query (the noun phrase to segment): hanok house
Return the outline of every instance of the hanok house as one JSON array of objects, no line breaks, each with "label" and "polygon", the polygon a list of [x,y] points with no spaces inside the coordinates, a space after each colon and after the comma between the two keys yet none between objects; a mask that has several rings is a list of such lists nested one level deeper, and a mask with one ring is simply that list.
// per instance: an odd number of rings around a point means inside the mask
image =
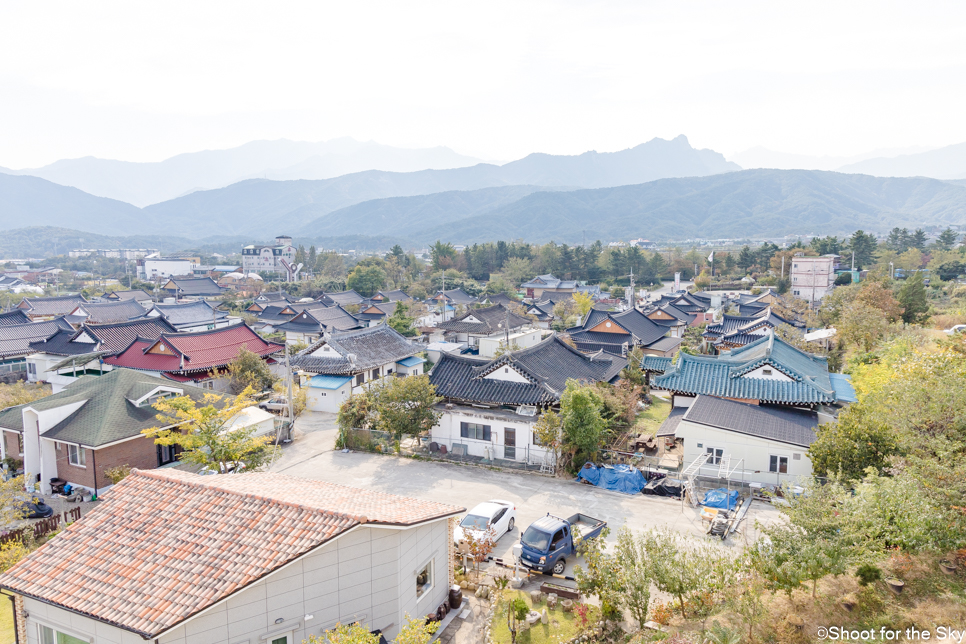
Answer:
[{"label": "hanok house", "polygon": [[682,293],[662,296],[655,304],[656,308],[669,304],[676,309],[693,317],[690,325],[695,326],[713,322],[716,309],[720,308],[722,299],[720,296],[710,297],[686,292]]},{"label": "hanok house", "polygon": [[220,287],[211,277],[191,278],[179,278],[170,278],[160,289],[166,296],[175,298],[179,300],[201,300],[222,297],[227,289]]},{"label": "hanok house", "polygon": [[827,358],[806,353],[787,343],[770,331],[767,335],[748,345],[723,352],[715,356],[680,354],[677,363],[669,366],[665,373],[652,379],[652,387],[671,392],[673,407],[688,407],[698,395],[719,397],[752,404],[817,409],[825,422],[833,419],[839,408],[854,400],[854,391],[845,375],[829,374]]},{"label": "hanok house", "polygon": [[547,298],[529,305],[525,309],[527,315],[532,316],[536,321],[537,326],[544,329],[550,329],[555,317],[553,311],[556,304],[559,300],[555,300],[551,298]]},{"label": "hanok house", "polygon": [[30,298],[24,297],[17,307],[25,312],[31,321],[39,321],[48,320],[68,315],[79,305],[89,303],[81,294],[71,296],[47,297]]},{"label": "hanok house", "polygon": [[245,349],[254,353],[272,365],[277,364],[272,356],[284,350],[284,345],[266,341],[244,323],[230,327],[194,333],[163,334],[155,339],[136,338],[127,348],[115,355],[105,357],[103,362],[114,367],[139,370],[177,382],[182,382],[217,391],[228,391],[227,366]]},{"label": "hanok house", "polygon": [[362,305],[359,312],[353,316],[370,326],[375,326],[381,323],[389,317],[393,315],[399,302],[397,301],[387,301],[383,302],[374,302]]},{"label": "hanok house", "polygon": [[325,332],[345,331],[364,327],[366,325],[339,305],[328,307],[315,302],[318,308],[304,309],[286,322],[274,325],[275,330],[285,332],[286,344],[294,344],[298,343],[311,344],[319,340]]},{"label": "hanok house", "polygon": [[0,381],[18,380],[27,378],[27,356],[34,352],[31,347],[31,342],[48,339],[62,331],[73,331],[73,327],[62,316],[48,321],[7,325],[0,325]]},{"label": "hanok house", "polygon": [[521,288],[525,289],[527,298],[535,300],[543,299],[545,294],[553,293],[571,294],[578,290],[578,285],[576,281],[572,280],[560,280],[551,274],[547,274],[536,277],[521,285]]},{"label": "hanok house", "polygon": [[50,382],[55,393],[82,375],[99,375],[114,368],[103,363],[103,358],[121,352],[138,338],[155,339],[166,333],[173,333],[177,330],[162,318],[153,317],[118,323],[102,325],[85,325],[75,331],[62,329],[49,337],[31,342],[29,346],[32,351],[26,358],[29,382]]},{"label": "hanok house", "polygon": [[241,323],[241,318],[229,317],[227,312],[217,309],[207,302],[203,301],[197,301],[178,304],[156,304],[148,314],[150,316],[159,316],[181,332],[194,332],[212,330],[218,328],[222,328]]},{"label": "hanok house", "polygon": [[113,302],[120,301],[135,301],[139,303],[145,308],[149,308],[153,305],[153,301],[151,295],[140,289],[133,289],[131,290],[116,290],[107,292],[102,295],[100,299]]},{"label": "hanok house", "polygon": [[144,469],[151,469],[175,462],[181,448],[160,446],[142,434],[142,430],[160,426],[153,404],[161,398],[187,395],[201,403],[207,390],[129,370],[119,369],[99,377],[83,376],[59,393],[22,405],[8,408],[0,412],[0,429],[4,438],[0,445],[4,458],[11,457],[23,461],[23,469],[39,482],[44,493],[51,493],[50,480],[55,478],[96,492],[112,485],[104,473],[107,469],[123,465]]},{"label": "hanok house", "polygon": [[84,303],[74,308],[67,317],[68,321],[77,326],[84,323],[93,324],[108,324],[128,321],[145,317],[148,312],[140,304],[133,300],[96,303]]},{"label": "hanok house", "polygon": [[[484,308],[471,309],[459,317],[438,324],[437,328],[451,335],[456,342],[466,343],[471,347],[479,347],[482,351],[481,340],[492,338],[498,340],[505,339],[507,332],[511,337],[511,346],[515,343],[519,345],[526,342],[529,347],[531,341],[526,338],[515,338],[519,332],[532,324],[529,319],[516,315],[503,306],[499,304]],[[541,336],[537,332],[535,336],[538,342]]]},{"label": "hanok house", "polygon": [[391,291],[378,291],[370,300],[377,303],[394,302],[411,302],[415,300],[403,290],[393,290]]},{"label": "hanok house", "polygon": [[645,312],[646,317],[658,324],[668,328],[668,334],[672,337],[683,338],[685,328],[694,323],[697,317],[682,311],[671,304],[666,304],[661,306],[653,308]]},{"label": "hanok house", "polygon": [[668,337],[669,328],[650,319],[634,307],[618,313],[593,309],[587,315],[582,325],[568,329],[567,333],[580,351],[588,352],[604,351],[617,356],[626,356],[636,347],[640,347],[647,355],[673,356],[681,342],[680,338]]},{"label": "hanok house", "polygon": [[307,380],[307,408],[311,410],[337,413],[343,401],[353,394],[362,392],[367,384],[385,377],[405,377],[422,374],[424,359],[415,356],[421,349],[386,324],[352,331],[327,333],[319,340],[292,358],[293,367],[298,368]]},{"label": "hanok house", "polygon": [[770,331],[781,325],[798,326],[798,323],[786,319],[772,312],[769,306],[760,314],[753,317],[724,315],[720,322],[708,325],[702,335],[708,344],[717,351],[725,350],[744,346],[758,340]]},{"label": "hanok house", "polygon": [[754,405],[710,396],[698,395],[688,408],[676,407],[658,431],[658,435],[673,436],[683,447],[683,463],[690,463],[707,453],[705,464],[698,473],[716,477],[725,470],[733,480],[778,486],[785,482],[793,482],[813,474],[807,450],[816,439],[818,416],[813,410]]},{"label": "hanok house", "polygon": [[31,321],[27,314],[21,309],[15,309],[4,313],[0,313],[0,326],[7,326],[19,324],[26,324],[31,322]]},{"label": "hanok house", "polygon": [[442,317],[443,322],[452,318],[457,306],[468,307],[478,302],[477,298],[467,293],[460,288],[448,290],[439,290],[432,296],[426,300],[426,304],[434,308]]},{"label": "hanok house", "polygon": [[392,640],[410,616],[420,619],[447,601],[456,566],[453,532],[462,507],[265,472],[220,476],[201,476],[178,470],[135,471],[106,494],[102,504],[0,576],[0,587],[16,595],[20,622],[29,642],[89,642],[179,644],[299,644],[341,623],[358,623]]},{"label": "hanok house", "polygon": [[334,305],[344,306],[357,305],[362,304],[365,298],[354,290],[350,290],[339,292],[326,292],[318,299],[327,306],[336,306]]},{"label": "hanok house", "polygon": [[449,450],[476,457],[533,463],[545,463],[549,453],[538,442],[533,430],[540,411],[557,408],[568,379],[586,382],[616,382],[627,363],[626,359],[601,352],[589,355],[577,351],[555,334],[533,347],[508,353],[491,360],[442,352],[430,375],[430,380],[444,401],[437,409],[443,413],[439,423],[432,431],[432,441]]}]

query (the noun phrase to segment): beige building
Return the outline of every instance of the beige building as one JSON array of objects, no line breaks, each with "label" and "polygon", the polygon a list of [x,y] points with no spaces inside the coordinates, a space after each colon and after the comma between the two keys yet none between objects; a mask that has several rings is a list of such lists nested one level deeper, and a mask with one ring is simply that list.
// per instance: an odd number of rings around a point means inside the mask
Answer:
[{"label": "beige building", "polygon": [[792,264],[790,272],[792,295],[811,303],[818,302],[831,291],[836,277],[834,269],[834,258],[829,256],[815,257],[795,256],[791,259]]}]

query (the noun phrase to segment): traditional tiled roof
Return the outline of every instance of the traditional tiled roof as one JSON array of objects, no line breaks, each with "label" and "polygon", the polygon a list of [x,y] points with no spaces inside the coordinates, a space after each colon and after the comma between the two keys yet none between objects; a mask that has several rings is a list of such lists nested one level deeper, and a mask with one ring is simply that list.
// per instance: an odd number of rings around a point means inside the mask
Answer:
[{"label": "traditional tiled roof", "polygon": [[328,299],[337,304],[343,306],[358,304],[362,303],[365,299],[359,293],[354,290],[346,290],[348,291],[336,292],[326,292],[325,295]]},{"label": "traditional tiled roof", "polygon": [[105,324],[128,321],[146,316],[145,308],[132,299],[114,302],[88,303],[80,305],[72,311],[72,316],[80,316],[87,322],[93,324]]},{"label": "traditional tiled roof", "polygon": [[703,336],[710,340],[713,344],[728,347],[737,347],[744,346],[761,338],[769,329],[773,329],[781,325],[792,325],[796,324],[772,312],[770,308],[766,308],[761,313],[751,317],[741,316],[724,316],[722,322],[707,326]]},{"label": "traditional tiled roof", "polygon": [[645,355],[641,365],[642,370],[651,373],[663,374],[671,367],[672,361],[672,357],[665,357],[649,355]]},{"label": "traditional tiled roof", "polygon": [[132,290],[118,290],[105,293],[102,297],[102,299],[121,301],[135,301],[139,302],[152,300],[151,295],[140,289],[134,289]]},{"label": "traditional tiled roof", "polygon": [[657,319],[653,319],[654,323],[665,325],[689,324],[694,321],[695,316],[679,309],[672,304],[665,304],[651,309],[646,313],[649,314],[659,310],[664,312],[675,318],[675,321]]},{"label": "traditional tiled roof", "polygon": [[[491,360],[442,353],[430,376],[438,395],[457,401],[481,404],[532,405],[552,404],[558,402],[568,379],[592,382],[611,382],[616,380],[627,361],[619,357],[602,353],[586,355],[571,347],[555,335],[532,347],[509,353]],[[501,379],[498,370],[504,369],[515,371],[514,378],[521,376],[528,382],[517,382]]]},{"label": "traditional tiled roof", "polygon": [[135,338],[150,339],[155,339],[166,333],[173,333],[177,330],[163,318],[157,317],[129,321],[123,323],[99,325],[86,325],[77,331],[74,341],[85,339],[85,335],[99,340],[97,351],[105,351],[114,354],[124,350]]},{"label": "traditional tiled roof", "polygon": [[402,290],[393,290],[391,291],[378,291],[376,295],[370,299],[386,302],[409,301],[414,299]]},{"label": "traditional tiled roof", "polygon": [[[663,375],[652,380],[655,387],[683,394],[701,394],[729,398],[786,404],[809,405],[835,402],[836,397],[829,378],[827,360],[801,351],[770,333],[752,344],[713,356],[693,355],[681,353],[677,362]],[[770,366],[788,379],[777,377],[758,377],[750,373],[759,368]]]},{"label": "traditional tiled roof", "polygon": [[0,313],[0,326],[7,326],[19,324],[25,324],[31,321],[26,312],[21,309],[14,309],[5,313]]},{"label": "traditional tiled roof", "polygon": [[263,303],[274,302],[291,302],[293,297],[283,291],[279,291],[277,292],[263,292],[254,298],[255,302]]},{"label": "traditional tiled roof", "polygon": [[203,277],[201,278],[171,278],[162,288],[167,291],[175,293],[180,297],[205,296],[218,296],[224,293],[226,289],[220,286],[213,280],[209,277]]},{"label": "traditional tiled roof", "polygon": [[62,316],[52,320],[22,324],[0,326],[0,358],[11,358],[36,352],[31,347],[32,342],[49,338],[61,331],[72,330],[73,328]]},{"label": "traditional tiled roof", "polygon": [[119,367],[166,373],[180,373],[184,374],[202,372],[223,368],[238,356],[242,348],[265,358],[284,349],[283,345],[266,341],[244,323],[227,327],[194,333],[163,334],[155,340],[137,339],[128,348],[114,356],[107,357],[103,362]]},{"label": "traditional tiled roof", "polygon": [[340,306],[336,305],[331,307],[323,307],[312,309],[306,309],[291,318],[288,322],[274,325],[277,330],[296,333],[317,334],[326,331],[341,331],[355,329],[362,326],[358,319]]},{"label": "traditional tiled roof", "polygon": [[536,277],[521,285],[521,288],[533,288],[557,290],[562,289],[577,289],[577,282],[573,280],[564,281],[557,278],[551,274],[547,274]]},{"label": "traditional tiled roof", "polygon": [[358,373],[384,365],[393,363],[417,353],[420,349],[392,328],[385,324],[380,324],[374,327],[327,335],[296,355],[291,361],[294,366],[311,373],[340,375]]},{"label": "traditional tiled roof", "polygon": [[179,395],[187,395],[201,403],[211,391],[190,385],[175,385],[166,379],[127,369],[116,369],[99,376],[83,376],[56,394],[4,411],[0,421],[0,427],[19,431],[23,430],[22,409],[28,407],[41,411],[78,403],[83,403],[67,417],[44,433],[44,437],[91,447],[97,447],[141,435],[141,430],[159,426],[157,411],[151,405],[137,406],[134,402],[159,387],[176,388]]},{"label": "traditional tiled roof", "polygon": [[549,298],[547,298],[527,306],[527,313],[535,316],[538,320],[547,321],[554,319],[553,310],[556,302]]},{"label": "traditional tiled roof", "polygon": [[817,416],[815,412],[785,408],[777,408],[738,402],[710,396],[698,396],[684,414],[682,420],[707,426],[806,448],[816,440]]},{"label": "traditional tiled roof", "polygon": [[151,640],[243,588],[361,524],[409,526],[453,516],[464,510],[459,507],[271,473],[252,473],[223,476],[201,476],[177,470],[134,471],[106,495],[98,507],[0,576],[0,587],[111,624]]},{"label": "traditional tiled roof", "polygon": [[227,312],[216,309],[203,300],[178,304],[156,304],[153,309],[163,317],[173,326],[178,329],[206,324],[214,324],[216,320],[223,320],[228,316]]},{"label": "traditional tiled roof", "polygon": [[497,293],[497,294],[485,296],[485,299],[491,304],[500,304],[505,306],[511,304],[519,304],[518,300],[513,299],[504,293]]},{"label": "traditional tiled roof", "polygon": [[369,321],[380,320],[393,314],[399,302],[397,301],[390,301],[382,302],[368,301],[360,306],[360,312],[353,316],[359,319]]},{"label": "traditional tiled roof", "polygon": [[455,304],[461,304],[468,305],[477,302],[478,300],[464,291],[460,288],[443,291],[437,291],[428,301],[446,301]]},{"label": "traditional tiled roof", "polygon": [[645,347],[648,349],[664,352],[676,350],[682,342],[684,338],[676,337],[663,337]]},{"label": "traditional tiled roof", "polygon": [[30,298],[24,297],[18,307],[26,311],[31,318],[50,316],[63,316],[68,314],[75,309],[78,305],[87,303],[87,299],[80,295],[36,298]]},{"label": "traditional tiled roof", "polygon": [[514,314],[499,303],[489,307],[475,309],[471,309],[464,314],[455,319],[439,323],[437,328],[447,331],[480,335],[489,335],[506,330],[501,326],[508,320],[510,329],[516,329],[530,324],[529,320]]},{"label": "traditional tiled roof", "polygon": [[[634,308],[619,313],[607,311],[591,310],[582,325],[567,330],[568,334],[581,350],[595,350],[600,349],[616,355],[623,355],[625,345],[629,348],[633,346],[648,346],[664,337],[668,331],[667,327],[656,323]],[[590,330],[607,321],[612,322],[611,329],[618,332],[610,333]]]}]

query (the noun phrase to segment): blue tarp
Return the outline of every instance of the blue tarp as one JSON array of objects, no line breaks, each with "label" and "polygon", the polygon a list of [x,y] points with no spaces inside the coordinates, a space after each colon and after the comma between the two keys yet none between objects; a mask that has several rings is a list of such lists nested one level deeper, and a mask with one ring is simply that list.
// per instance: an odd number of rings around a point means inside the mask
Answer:
[{"label": "blue tarp", "polygon": [[631,466],[622,464],[599,467],[588,461],[579,472],[577,480],[584,480],[598,487],[627,494],[639,494],[648,482],[642,472]]},{"label": "blue tarp", "polygon": [[726,488],[718,488],[707,492],[701,504],[707,507],[732,510],[737,506],[739,493],[736,490],[729,493]]}]

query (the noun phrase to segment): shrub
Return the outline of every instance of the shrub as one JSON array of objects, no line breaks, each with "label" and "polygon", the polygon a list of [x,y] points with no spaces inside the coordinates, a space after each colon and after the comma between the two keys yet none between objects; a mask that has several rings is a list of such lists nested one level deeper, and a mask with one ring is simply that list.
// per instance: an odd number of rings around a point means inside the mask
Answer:
[{"label": "shrub", "polygon": [[881,578],[881,570],[877,567],[871,564],[862,564],[856,571],[856,576],[858,579],[858,583],[862,586],[870,585]]}]

